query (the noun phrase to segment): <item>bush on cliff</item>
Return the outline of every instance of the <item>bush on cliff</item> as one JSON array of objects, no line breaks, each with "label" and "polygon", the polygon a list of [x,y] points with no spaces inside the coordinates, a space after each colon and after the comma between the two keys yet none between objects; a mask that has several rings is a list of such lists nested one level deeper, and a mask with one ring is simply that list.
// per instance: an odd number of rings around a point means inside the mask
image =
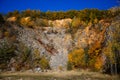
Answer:
[{"label": "bush on cliff", "polygon": [[8,64],[9,64],[11,58],[16,56],[15,51],[15,47],[13,43],[9,40],[7,39],[3,39],[5,40],[0,40],[0,69],[4,69],[3,70],[8,68]]},{"label": "bush on cliff", "polygon": [[35,49],[34,52],[33,56],[33,60],[34,68],[36,68],[40,67],[42,70],[43,71],[49,69],[50,69],[50,67],[48,59],[43,55],[41,55],[38,49]]}]

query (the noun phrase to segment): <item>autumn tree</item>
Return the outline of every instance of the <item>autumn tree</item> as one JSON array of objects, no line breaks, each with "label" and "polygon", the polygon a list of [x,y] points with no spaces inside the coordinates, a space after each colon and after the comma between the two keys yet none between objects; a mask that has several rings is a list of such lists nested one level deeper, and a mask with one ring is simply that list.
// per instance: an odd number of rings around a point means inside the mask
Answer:
[{"label": "autumn tree", "polygon": [[85,66],[84,57],[84,49],[80,48],[81,49],[76,49],[70,52],[68,56],[69,61],[71,64],[73,68],[77,68],[84,67]]},{"label": "autumn tree", "polygon": [[22,19],[21,17],[20,24],[23,26],[28,27],[32,27],[34,25],[34,21],[30,18],[32,17],[23,17]]},{"label": "autumn tree", "polygon": [[119,43],[120,34],[119,36],[120,30],[120,26],[119,21],[117,17],[115,17],[113,23],[110,25],[113,25],[108,28],[108,32],[106,33],[108,33],[108,37],[107,37],[109,41],[108,40],[105,49],[104,47],[105,51],[104,49],[104,53],[106,56],[106,61],[105,68],[106,72],[110,72],[112,74],[116,73],[114,74],[120,73],[119,71],[120,65],[120,53],[119,55],[120,51],[120,41]]}]

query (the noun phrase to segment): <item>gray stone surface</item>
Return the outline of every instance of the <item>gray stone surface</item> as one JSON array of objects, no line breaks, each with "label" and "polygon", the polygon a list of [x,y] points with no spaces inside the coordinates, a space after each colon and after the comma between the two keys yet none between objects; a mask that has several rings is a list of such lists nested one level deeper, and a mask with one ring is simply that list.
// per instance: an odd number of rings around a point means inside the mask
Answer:
[{"label": "gray stone surface", "polygon": [[[50,67],[54,70],[58,69],[59,67],[63,67],[61,68],[66,69],[68,58],[67,59],[68,49],[70,45],[71,47],[71,38],[70,34],[66,34],[65,31],[65,29],[61,28],[62,29],[56,28],[46,27],[48,28],[45,28],[41,29],[42,28],[36,29],[29,29],[27,28],[19,30],[18,29],[19,33],[18,37],[17,39],[22,42],[27,46],[31,48],[32,50],[37,49],[38,49],[41,54],[43,53],[49,55],[50,57]],[[44,29],[44,31],[42,30]]]},{"label": "gray stone surface", "polygon": [[[69,51],[77,47],[78,48],[82,47],[83,48],[87,47],[88,43],[89,45],[94,44],[94,42],[98,40],[101,36],[94,31],[89,29],[91,27],[87,27],[84,29],[80,29],[76,32],[74,40],[71,37],[71,34],[70,33],[66,33],[66,29],[65,28],[51,27],[41,27],[43,28],[34,29],[26,28],[18,30],[19,31],[18,40],[24,43],[26,43],[24,44],[32,49],[32,50],[37,49],[40,51],[40,54],[46,54],[50,57],[50,61],[49,61],[50,66],[53,70],[57,70],[61,69],[65,70],[67,66],[68,56]],[[73,47],[72,42],[74,41],[75,45]]]}]

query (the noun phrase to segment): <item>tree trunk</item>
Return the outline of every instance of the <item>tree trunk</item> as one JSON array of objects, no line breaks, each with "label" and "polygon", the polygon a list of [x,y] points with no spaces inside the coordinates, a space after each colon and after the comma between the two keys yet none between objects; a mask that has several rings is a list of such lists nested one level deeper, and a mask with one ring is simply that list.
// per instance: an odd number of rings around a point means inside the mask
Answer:
[{"label": "tree trunk", "polygon": [[114,64],[110,63],[110,70],[112,76],[113,74],[113,65]]},{"label": "tree trunk", "polygon": [[117,63],[115,63],[115,74],[117,74]]}]

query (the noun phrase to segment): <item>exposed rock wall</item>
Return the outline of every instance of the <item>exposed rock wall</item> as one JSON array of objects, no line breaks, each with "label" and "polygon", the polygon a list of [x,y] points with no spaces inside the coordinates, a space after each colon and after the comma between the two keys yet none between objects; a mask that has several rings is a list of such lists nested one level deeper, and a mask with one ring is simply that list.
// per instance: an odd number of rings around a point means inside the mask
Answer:
[{"label": "exposed rock wall", "polygon": [[48,21],[49,25],[52,25],[54,27],[64,27],[68,28],[70,23],[72,22],[72,19],[68,18],[69,19],[56,20],[52,21],[50,20]]},{"label": "exposed rock wall", "polygon": [[53,70],[56,70],[57,69],[58,71],[59,67],[60,67],[64,69],[66,69],[68,58],[67,59],[68,49],[70,45],[71,47],[71,40],[72,42],[70,34],[66,34],[65,31],[67,29],[61,28],[57,28],[45,27],[47,28],[31,29],[27,28],[18,30],[19,31],[18,40],[26,44],[26,46],[30,47],[32,50],[33,51],[35,50],[33,49],[38,49],[41,54],[48,54],[46,55],[50,56],[50,65]]},{"label": "exposed rock wall", "polygon": [[[72,38],[70,33],[67,33],[68,28],[56,27],[42,27],[35,29],[25,28],[17,30],[19,31],[18,34],[18,40],[24,43],[25,43],[25,45],[29,47],[34,51],[34,49],[38,49],[40,53],[40,54],[44,55],[45,54],[49,56],[50,60],[49,62],[50,66],[53,70],[57,70],[61,69],[65,70],[67,66],[68,56],[68,54],[72,49],[77,48],[85,48],[89,45],[90,46],[94,44],[95,44],[96,41],[99,41],[103,39],[104,38],[102,34],[101,36],[101,33],[97,33],[95,30],[91,29],[91,26],[89,26],[83,29],[78,29],[76,33],[74,35],[74,39]],[[104,32],[103,30],[100,32]],[[74,42],[74,47],[73,45]]]},{"label": "exposed rock wall", "polygon": [[[62,69],[66,69],[68,58],[67,59],[68,53],[72,48],[72,39],[70,34],[66,33],[65,34],[66,30],[67,29],[61,28],[57,28],[45,27],[47,28],[31,29],[26,28],[24,29],[20,29],[19,32],[18,40],[23,42],[24,43],[34,51],[34,49],[38,49],[41,54],[48,54],[46,55],[50,56],[50,65],[53,70],[59,69],[60,66]],[[91,30],[88,31],[90,32],[86,32],[86,29],[82,30],[78,30],[78,31],[75,35],[75,47],[80,47],[84,48],[87,47],[87,44],[92,44],[97,40],[98,40],[100,36],[93,31]]]}]

